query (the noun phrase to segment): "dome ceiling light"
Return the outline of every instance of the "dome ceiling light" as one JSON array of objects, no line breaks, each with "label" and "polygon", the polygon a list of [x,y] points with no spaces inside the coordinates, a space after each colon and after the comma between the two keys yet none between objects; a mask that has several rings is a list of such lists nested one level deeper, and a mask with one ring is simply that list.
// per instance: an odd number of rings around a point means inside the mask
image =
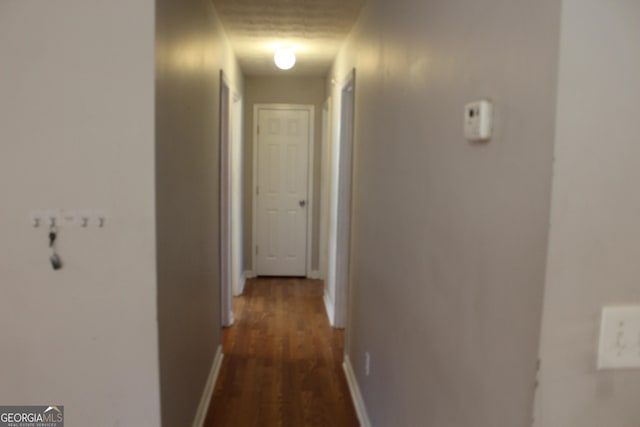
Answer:
[{"label": "dome ceiling light", "polygon": [[275,53],[274,57],[274,61],[277,67],[283,70],[287,70],[292,69],[296,62],[296,57],[294,52],[292,48],[286,47],[288,48],[279,48]]}]

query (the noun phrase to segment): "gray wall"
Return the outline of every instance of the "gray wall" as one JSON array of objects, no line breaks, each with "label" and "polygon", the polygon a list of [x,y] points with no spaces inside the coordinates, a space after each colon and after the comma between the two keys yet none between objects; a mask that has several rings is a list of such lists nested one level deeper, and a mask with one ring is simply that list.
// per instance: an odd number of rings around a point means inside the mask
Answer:
[{"label": "gray wall", "polygon": [[640,225],[640,194],[638,190],[640,150],[637,125],[640,114],[640,57],[638,48],[640,40],[640,2],[627,0],[563,0],[557,124],[550,241],[541,354],[541,381],[537,398],[536,427],[637,427],[640,422],[640,370],[596,371],[597,352],[601,308],[606,305],[640,304]]},{"label": "gray wall", "polygon": [[[559,1],[437,0],[426,2],[372,0],[336,61],[331,75],[341,83],[353,65],[357,68],[351,290],[347,347],[373,426],[525,427],[531,424],[547,247],[556,97],[560,9]],[[463,137],[463,104],[485,97],[493,98],[496,110],[494,139],[486,144],[469,144]],[[332,88],[335,121],[339,117],[340,83]],[[364,376],[364,353],[371,353],[371,375]]]},{"label": "gray wall", "polygon": [[[68,426],[160,425],[157,347],[154,192],[154,4],[152,0],[130,1],[61,0],[55,1],[0,1],[0,237],[0,336],[2,340],[0,356],[0,403],[5,404],[63,404]],[[48,262],[47,228],[32,229],[27,215],[31,208],[100,208],[110,214],[105,229],[60,226],[59,249],[65,268],[54,273]]]},{"label": "gray wall", "polygon": [[156,26],[156,166],[159,351],[163,426],[185,426],[192,422],[214,359],[216,349],[221,343],[219,257],[219,69],[224,68],[232,84],[242,84],[236,64],[210,0],[158,0]]},{"label": "gray wall", "polygon": [[322,122],[322,109],[326,98],[325,93],[325,82],[323,77],[268,77],[246,76],[245,83],[244,104],[245,108],[244,121],[244,204],[244,255],[245,271],[254,268],[251,264],[252,260],[253,194],[253,109],[255,104],[310,104],[315,106],[314,137],[314,178],[313,201],[312,266],[312,270],[318,270],[319,248],[320,177]]}]

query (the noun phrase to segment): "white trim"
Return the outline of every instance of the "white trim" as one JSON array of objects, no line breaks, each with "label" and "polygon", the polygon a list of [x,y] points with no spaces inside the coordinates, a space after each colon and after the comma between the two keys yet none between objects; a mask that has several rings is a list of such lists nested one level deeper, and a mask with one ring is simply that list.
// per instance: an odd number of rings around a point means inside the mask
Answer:
[{"label": "white trim", "polygon": [[[243,103],[241,95],[232,89],[232,103],[230,107],[230,170],[230,205],[231,209],[230,220],[231,228],[230,232],[231,240],[231,256],[230,260],[231,270],[231,275],[232,295],[237,295],[241,290],[240,280],[243,269],[243,194],[243,134],[242,130],[243,126]],[[231,307],[233,311],[233,303]]]},{"label": "white trim", "polygon": [[312,279],[321,279],[321,275],[320,271],[316,270],[313,270],[308,274],[307,278]]},{"label": "white trim", "polygon": [[343,368],[356,412],[358,418],[360,422],[361,427],[371,427],[371,423],[369,419],[364,400],[360,391],[356,377],[348,355],[344,354]]},{"label": "white trim", "polygon": [[256,273],[252,270],[245,270],[244,273],[245,279],[252,279],[257,277]]},{"label": "white trim", "polygon": [[251,189],[253,218],[252,227],[251,263],[253,270],[257,272],[257,262],[255,254],[255,250],[257,242],[257,209],[256,190],[258,183],[258,135],[259,113],[259,109],[290,109],[294,108],[309,111],[309,119],[308,163],[307,194],[307,233],[306,264],[305,275],[309,275],[312,267],[313,212],[314,207],[313,200],[314,173],[315,129],[314,131],[315,117],[315,106],[310,104],[254,104],[253,125],[253,145],[252,149],[253,163],[253,185]]},{"label": "white trim", "polygon": [[222,350],[221,344],[217,349],[211,368],[201,399],[199,403],[195,418],[194,417],[193,427],[203,427],[216,384],[224,356]]},{"label": "white trim", "polygon": [[[347,317],[350,276],[350,237],[351,233],[352,193],[354,162],[354,140],[355,98],[354,94],[355,82],[355,69],[341,90],[340,129],[339,140],[338,183],[337,206],[336,245],[335,280],[334,307],[335,305],[334,328],[345,328],[347,323]],[[347,96],[350,97],[350,105],[346,105]]]},{"label": "white trim", "polygon": [[224,327],[233,325],[232,300],[233,291],[232,286],[231,261],[231,169],[231,112],[232,94],[230,85],[223,70],[220,70],[219,103],[219,166],[220,172],[219,205],[220,245],[219,250],[221,295],[221,322]]},{"label": "white trim", "polygon": [[334,305],[332,300],[328,293],[327,293],[325,288],[325,291],[323,299],[326,312],[328,317],[329,323],[333,328],[334,325],[333,321],[334,319]]},{"label": "white trim", "polygon": [[260,104],[254,104],[253,109],[253,122],[252,127],[253,135],[252,156],[253,160],[252,175],[253,175],[251,191],[252,209],[252,227],[250,255],[251,257],[251,266],[253,271],[257,272],[256,246],[257,238],[256,234],[257,230],[257,208],[256,191],[258,183],[258,125],[259,121],[258,112]]},{"label": "white trim", "polygon": [[244,270],[240,275],[239,280],[238,287],[234,296],[240,296],[243,294],[245,285],[247,280],[246,273]]},{"label": "white trim", "polygon": [[329,96],[324,103],[322,113],[322,129],[321,152],[320,205],[320,210],[319,219],[320,223],[319,230],[319,248],[318,267],[321,279],[327,279],[328,275],[327,257],[328,245],[328,212],[330,195],[329,178],[328,168],[330,164],[329,154],[331,135],[331,96]]},{"label": "white trim", "polygon": [[308,275],[312,267],[312,250],[314,210],[314,191],[314,165],[315,143],[315,105],[308,105],[307,108],[310,107],[309,128],[308,164],[308,176],[307,180],[308,184],[307,201],[307,254],[306,271]]}]

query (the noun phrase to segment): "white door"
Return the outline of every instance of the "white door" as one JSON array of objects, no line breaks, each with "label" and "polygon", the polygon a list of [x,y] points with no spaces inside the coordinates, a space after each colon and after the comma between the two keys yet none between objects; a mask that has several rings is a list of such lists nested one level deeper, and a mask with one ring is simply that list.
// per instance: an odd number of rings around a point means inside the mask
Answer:
[{"label": "white door", "polygon": [[257,274],[268,276],[306,276],[308,203],[308,154],[310,139],[310,110],[292,107],[273,109],[259,108],[257,140],[258,154],[257,169],[257,244],[256,248]]}]

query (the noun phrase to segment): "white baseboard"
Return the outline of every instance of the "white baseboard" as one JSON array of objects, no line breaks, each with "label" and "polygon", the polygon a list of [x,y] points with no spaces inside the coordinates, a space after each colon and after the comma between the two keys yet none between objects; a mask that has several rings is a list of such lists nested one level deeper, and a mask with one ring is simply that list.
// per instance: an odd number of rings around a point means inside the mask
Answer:
[{"label": "white baseboard", "polygon": [[353,402],[361,427],[371,427],[371,423],[369,419],[364,401],[359,388],[355,374],[348,355],[344,354],[344,358],[343,367]]},{"label": "white baseboard", "polygon": [[244,275],[245,279],[251,279],[257,277],[256,273],[252,270],[246,270],[245,272],[244,270]]},{"label": "white baseboard", "polygon": [[321,277],[320,271],[314,270],[309,273],[307,277],[310,279],[320,279]]},{"label": "white baseboard", "polygon": [[234,296],[239,296],[243,294],[247,278],[247,271],[242,271],[239,278],[238,288],[235,293]]},{"label": "white baseboard", "polygon": [[334,326],[334,306],[333,302],[325,290],[324,297],[325,298],[323,298],[326,311],[328,316],[329,322],[331,326]]},{"label": "white baseboard", "polygon": [[229,314],[229,321],[230,321],[229,325],[224,325],[228,327],[234,326],[233,325],[235,320],[234,318],[234,314],[232,310],[231,310]]},{"label": "white baseboard", "polygon": [[223,357],[222,346],[220,345],[217,349],[207,381],[199,404],[193,424],[193,427],[203,427],[209,409],[209,405],[212,398],[216,383],[222,363]]}]

